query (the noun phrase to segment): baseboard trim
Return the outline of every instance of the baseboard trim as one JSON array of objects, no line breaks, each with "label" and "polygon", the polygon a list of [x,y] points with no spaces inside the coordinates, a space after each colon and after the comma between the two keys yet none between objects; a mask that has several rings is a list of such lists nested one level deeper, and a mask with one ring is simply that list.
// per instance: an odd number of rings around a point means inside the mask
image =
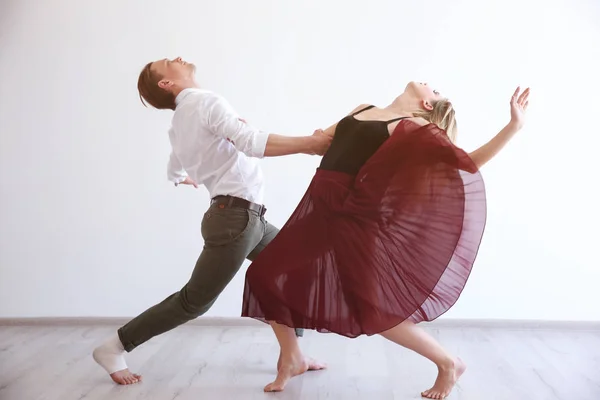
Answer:
[{"label": "baseboard trim", "polygon": [[[534,320],[486,319],[463,319],[444,318],[422,325],[433,329],[466,328],[497,329],[529,330],[573,330],[600,331],[600,321],[568,321]],[[42,317],[40,318],[0,318],[0,326],[120,326],[132,319],[125,317]],[[186,324],[192,326],[217,327],[255,327],[260,326],[267,327],[264,323],[250,318],[234,317],[200,317]]]},{"label": "baseboard trim", "polygon": [[441,328],[466,328],[524,330],[567,330],[600,331],[600,321],[573,321],[551,320],[533,320],[501,319],[456,319],[451,318],[447,319],[439,319],[423,325],[434,329]]},{"label": "baseboard trim", "polygon": [[[133,317],[38,317],[40,318],[33,317],[31,318],[0,318],[0,326],[118,326],[123,325],[130,321]],[[186,325],[195,326],[211,326],[224,327],[229,326],[233,327],[256,326],[264,326],[265,324],[254,319],[238,317],[200,317],[187,323]]]}]

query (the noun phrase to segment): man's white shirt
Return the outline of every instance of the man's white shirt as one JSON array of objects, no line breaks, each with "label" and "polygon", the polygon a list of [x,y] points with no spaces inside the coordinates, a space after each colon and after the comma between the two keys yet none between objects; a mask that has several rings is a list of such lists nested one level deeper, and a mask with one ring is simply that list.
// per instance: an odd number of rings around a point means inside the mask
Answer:
[{"label": "man's white shirt", "polygon": [[172,149],[168,164],[168,179],[177,184],[181,182],[188,176],[198,184],[206,186],[211,198],[220,195],[229,195],[239,197],[262,205],[264,193],[264,180],[258,159],[263,158],[269,133],[257,129],[244,122],[224,98],[210,91],[201,89],[184,89],[176,98],[176,107],[169,132],[169,137]]}]

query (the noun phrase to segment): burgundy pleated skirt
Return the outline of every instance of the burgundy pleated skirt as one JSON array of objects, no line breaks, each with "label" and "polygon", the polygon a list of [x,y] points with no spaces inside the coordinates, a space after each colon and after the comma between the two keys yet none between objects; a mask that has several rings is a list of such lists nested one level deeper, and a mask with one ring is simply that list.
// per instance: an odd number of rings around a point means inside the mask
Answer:
[{"label": "burgundy pleated skirt", "polygon": [[402,121],[393,134],[364,165],[356,176],[334,171],[318,169],[300,203],[274,240],[260,254],[247,270],[244,290],[242,316],[281,323],[290,327],[312,329],[321,332],[332,332],[349,337],[376,334],[389,329],[408,319],[414,322],[431,321],[443,314],[457,301],[468,279],[479,248],[486,222],[486,203],[484,183],[480,173],[468,155],[449,141],[445,133],[433,124],[421,127],[410,121]]}]

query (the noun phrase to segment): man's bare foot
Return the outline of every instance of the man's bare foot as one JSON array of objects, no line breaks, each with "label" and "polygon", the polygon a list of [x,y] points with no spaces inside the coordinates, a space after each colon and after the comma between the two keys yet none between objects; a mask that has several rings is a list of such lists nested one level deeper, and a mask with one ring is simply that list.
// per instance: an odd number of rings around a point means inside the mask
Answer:
[{"label": "man's bare foot", "polygon": [[466,369],[466,365],[459,357],[447,366],[442,367],[438,367],[438,375],[433,387],[432,388],[421,393],[421,396],[430,399],[443,399],[447,397],[460,377]]},{"label": "man's bare foot", "polygon": [[140,375],[131,373],[128,369],[126,369],[110,374],[110,376],[115,383],[122,385],[128,385],[137,383],[142,381],[142,377]]},{"label": "man's bare foot", "polygon": [[267,392],[278,392],[283,391],[286,385],[291,378],[295,376],[300,375],[308,371],[321,370],[326,368],[326,364],[322,363],[310,358],[306,358],[301,355],[295,357],[285,358],[284,359],[281,354],[278,363],[278,372],[275,381],[265,386],[264,391]]}]

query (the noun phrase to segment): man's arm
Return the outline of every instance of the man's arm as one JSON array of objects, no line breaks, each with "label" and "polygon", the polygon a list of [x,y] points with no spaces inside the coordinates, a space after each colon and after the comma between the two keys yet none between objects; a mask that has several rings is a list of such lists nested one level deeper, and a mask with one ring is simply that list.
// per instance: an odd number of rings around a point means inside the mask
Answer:
[{"label": "man's arm", "polygon": [[271,157],[296,154],[323,155],[329,146],[331,140],[327,137],[318,129],[314,134],[310,136],[294,137],[275,134],[269,134],[265,148],[264,155],[266,157]]},{"label": "man's arm", "polygon": [[253,127],[238,117],[226,100],[218,96],[214,96],[205,104],[207,109],[202,111],[206,112],[206,123],[213,133],[231,142],[238,150],[251,157],[272,157],[296,154],[317,154],[322,155],[328,149],[331,138],[318,131],[310,136],[295,137],[276,134],[270,134]]},{"label": "man's arm", "polygon": [[176,187],[180,184],[185,184],[192,185],[196,188],[198,187],[196,183],[190,178],[184,169],[181,163],[173,151],[172,151],[170,155],[167,167],[167,177],[169,181],[173,182]]},{"label": "man's arm", "polygon": [[167,176],[168,180],[172,182],[176,185],[184,181],[188,176],[182,165],[173,151],[172,151],[169,157],[167,168]]}]

